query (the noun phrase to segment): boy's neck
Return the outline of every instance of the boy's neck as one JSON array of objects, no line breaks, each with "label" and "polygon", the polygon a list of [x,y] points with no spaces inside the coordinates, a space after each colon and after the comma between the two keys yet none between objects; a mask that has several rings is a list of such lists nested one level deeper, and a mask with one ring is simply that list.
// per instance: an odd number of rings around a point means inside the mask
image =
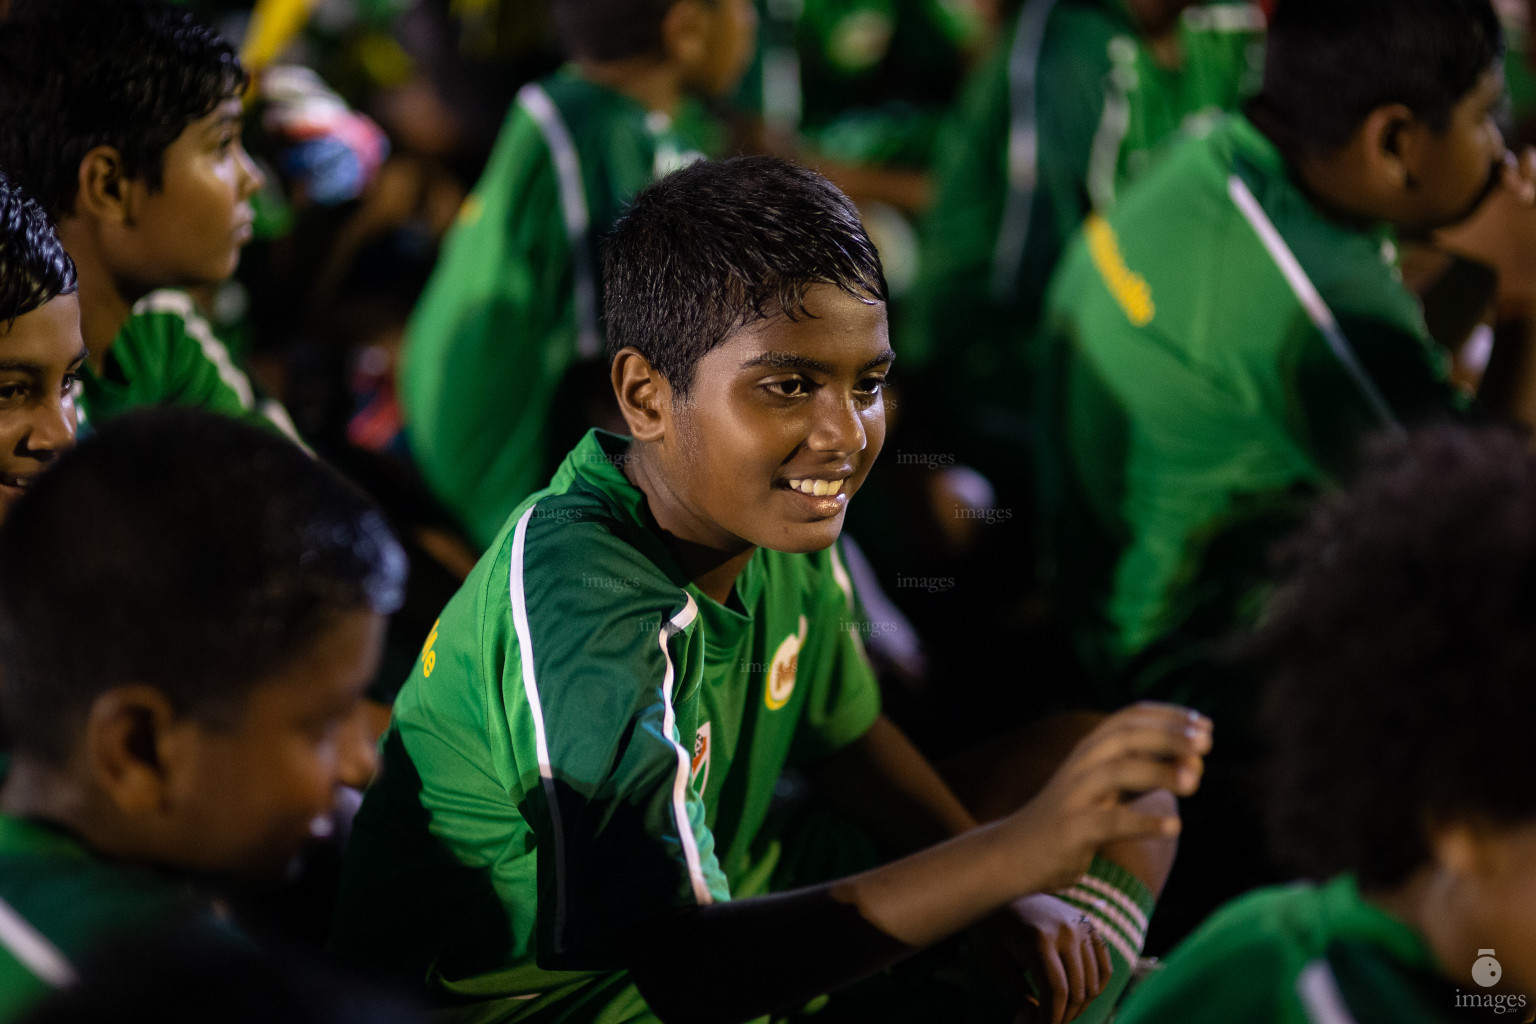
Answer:
[{"label": "boy's neck", "polygon": [[92,370],[99,374],[103,369],[106,355],[131,312],[133,303],[138,297],[124,294],[119,281],[107,265],[89,222],[80,217],[68,216],[61,219],[58,229],[60,240],[76,265],[82,337],[89,353],[87,361]]},{"label": "boy's neck", "polygon": [[1447,887],[1437,876],[1437,868],[1427,867],[1421,869],[1400,886],[1391,889],[1363,891],[1362,895],[1367,901],[1397,918],[1418,933],[1442,967],[1459,961],[1467,950],[1478,945],[1476,937],[1466,934],[1459,908],[1446,898]]},{"label": "boy's neck", "polygon": [[681,73],[667,61],[652,57],[635,57],[612,61],[575,60],[574,65],[579,75],[588,81],[627,96],[648,110],[673,116],[683,97],[684,91]]},{"label": "boy's neck", "polygon": [[676,499],[662,476],[654,471],[646,454],[642,452],[639,458],[626,463],[625,473],[631,484],[644,494],[650,511],[662,532],[662,539],[688,578],[703,593],[722,605],[728,601],[736,580],[755,552],[757,547],[749,545],[742,548],[724,548],[694,538],[701,532],[695,520]]},{"label": "boy's neck", "polygon": [[43,821],[62,827],[94,849],[98,849],[96,832],[111,816],[105,809],[94,805],[84,788],[75,783],[67,770],[44,765],[31,758],[19,755],[13,757],[0,788],[0,812],[15,818]]}]

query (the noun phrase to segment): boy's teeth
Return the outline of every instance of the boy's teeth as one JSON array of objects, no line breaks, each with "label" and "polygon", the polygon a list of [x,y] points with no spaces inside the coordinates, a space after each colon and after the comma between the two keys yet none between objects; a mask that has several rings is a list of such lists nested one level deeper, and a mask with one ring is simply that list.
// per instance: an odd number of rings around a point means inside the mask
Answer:
[{"label": "boy's teeth", "polygon": [[840,493],[844,481],[840,479],[832,481],[817,479],[806,479],[798,480],[792,479],[788,481],[790,487],[808,495],[817,496],[833,496]]}]

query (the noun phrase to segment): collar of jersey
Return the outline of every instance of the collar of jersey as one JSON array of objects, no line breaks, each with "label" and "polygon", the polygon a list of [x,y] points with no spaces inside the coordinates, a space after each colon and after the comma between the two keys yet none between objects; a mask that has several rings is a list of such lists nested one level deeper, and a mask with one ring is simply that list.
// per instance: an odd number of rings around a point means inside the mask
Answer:
[{"label": "collar of jersey", "polygon": [[617,514],[649,533],[656,541],[653,549],[643,552],[695,599],[711,638],[727,643],[753,621],[751,610],[757,603],[763,588],[762,562],[766,553],[760,548],[742,570],[728,604],[722,604],[709,597],[692,584],[665,546],[660,528],[651,514],[644,493],[630,482],[621,469],[632,438],[593,428],[567,458],[566,469],[602,494]]},{"label": "collar of jersey", "polygon": [[1334,936],[1364,938],[1378,944],[1410,968],[1438,974],[1445,972],[1421,935],[1401,919],[1363,897],[1353,875],[1342,875],[1325,884],[1320,893],[1327,929]]}]

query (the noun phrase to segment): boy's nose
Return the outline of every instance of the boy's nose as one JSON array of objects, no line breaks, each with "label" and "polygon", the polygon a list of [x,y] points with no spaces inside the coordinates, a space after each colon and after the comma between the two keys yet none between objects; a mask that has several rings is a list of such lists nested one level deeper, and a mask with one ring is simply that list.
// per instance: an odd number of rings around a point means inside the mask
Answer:
[{"label": "boy's nose", "polygon": [[61,394],[49,402],[39,405],[26,442],[28,454],[49,461],[66,449],[72,446],[76,438],[77,420],[73,396]]},{"label": "boy's nose", "polygon": [[239,149],[240,183],[240,195],[242,199],[248,198],[260,190],[265,180],[263,173],[250,156],[248,152],[242,145]]},{"label": "boy's nose", "polygon": [[337,781],[344,785],[360,790],[366,788],[377,772],[378,764],[374,732],[365,702],[342,726],[338,748],[337,771]]},{"label": "boy's nose", "polygon": [[828,393],[833,389],[827,388],[822,391],[827,398],[826,407],[819,415],[809,439],[809,444],[812,450],[850,454],[861,451],[867,446],[867,437],[863,420],[852,400],[832,396]]}]

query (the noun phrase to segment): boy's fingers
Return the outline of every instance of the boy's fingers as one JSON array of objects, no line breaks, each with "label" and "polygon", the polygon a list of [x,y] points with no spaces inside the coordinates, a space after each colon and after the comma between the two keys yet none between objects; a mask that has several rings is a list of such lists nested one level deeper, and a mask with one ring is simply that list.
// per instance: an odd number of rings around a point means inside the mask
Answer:
[{"label": "boy's fingers", "polygon": [[1041,959],[1049,994],[1048,1018],[1052,1024],[1063,1024],[1068,1001],[1069,981],[1060,957],[1054,950],[1046,949]]},{"label": "boy's fingers", "polygon": [[1110,841],[1174,837],[1181,831],[1182,823],[1177,814],[1161,815],[1138,811],[1126,806],[1121,805],[1102,809],[1093,819],[1093,839],[1098,846]]},{"label": "boy's fingers", "polygon": [[1113,963],[1109,951],[1109,944],[1106,938],[1101,934],[1095,934],[1094,939],[1095,953],[1098,963],[1101,978],[1106,986],[1113,974]]},{"label": "boy's fingers", "polygon": [[1080,1014],[1087,1001],[1086,980],[1080,942],[1072,941],[1059,954],[1065,968],[1068,983],[1067,1002],[1063,1018],[1063,1022],[1073,1020]]},{"label": "boy's fingers", "polygon": [[1165,788],[1178,796],[1190,796],[1197,790],[1203,773],[1203,760],[1193,756],[1169,760],[1138,754],[1128,754],[1097,765],[1078,780],[1077,796],[1090,803],[1121,799],[1125,793],[1143,793]]},{"label": "boy's fingers", "polygon": [[1131,759],[1174,762],[1197,761],[1212,748],[1212,735],[1209,725],[1198,722],[1173,727],[1165,720],[1151,726],[1128,726],[1092,736],[1081,745],[1064,769],[1066,778],[1083,778],[1100,770],[1103,766]]},{"label": "boy's fingers", "polygon": [[1096,931],[1091,923],[1085,926],[1086,936],[1083,942],[1079,944],[1079,956],[1083,966],[1085,998],[1085,1003],[1093,1000],[1102,992],[1108,980],[1107,976],[1101,972],[1097,954]]}]

